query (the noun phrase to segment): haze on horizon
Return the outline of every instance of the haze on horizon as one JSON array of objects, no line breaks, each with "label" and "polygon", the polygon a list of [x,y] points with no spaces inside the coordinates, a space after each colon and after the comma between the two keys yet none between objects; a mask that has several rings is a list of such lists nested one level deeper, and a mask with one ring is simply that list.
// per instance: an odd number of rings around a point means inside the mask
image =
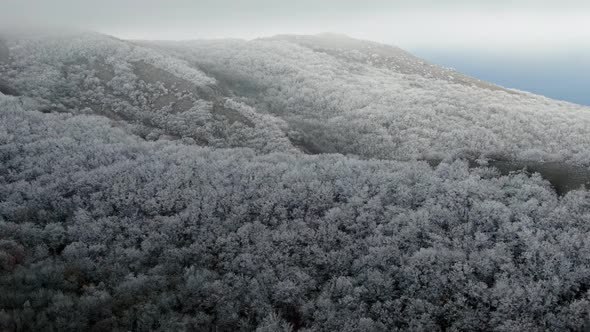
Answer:
[{"label": "haze on horizon", "polygon": [[68,26],[99,31],[125,39],[153,39],[244,38],[248,39],[285,33],[312,34],[323,32],[337,32],[360,38],[395,44],[401,47],[411,49],[430,47],[481,47],[518,49],[524,51],[541,48],[547,51],[555,49],[557,44],[563,47],[583,47],[590,38],[590,26],[587,21],[590,10],[590,2],[582,0],[556,0],[478,1],[454,0],[441,2],[436,0],[391,1],[379,0],[331,0],[315,1],[311,0],[289,1],[256,0],[242,1],[234,0],[198,1],[182,0],[105,0],[101,1],[77,0],[1,0],[0,20],[3,24]]}]

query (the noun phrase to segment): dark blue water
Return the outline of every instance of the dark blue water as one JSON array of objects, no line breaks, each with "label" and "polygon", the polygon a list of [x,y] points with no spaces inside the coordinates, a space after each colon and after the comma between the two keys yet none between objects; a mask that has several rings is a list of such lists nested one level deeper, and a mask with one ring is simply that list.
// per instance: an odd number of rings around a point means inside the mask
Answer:
[{"label": "dark blue water", "polygon": [[416,55],[423,58],[432,63],[454,68],[459,71],[483,80],[489,81],[503,86],[531,92],[555,99],[568,101],[584,105],[590,105],[590,50],[579,50],[558,54],[533,54],[529,55],[504,53],[505,54],[491,53],[483,51],[464,51],[416,49],[411,51]]}]

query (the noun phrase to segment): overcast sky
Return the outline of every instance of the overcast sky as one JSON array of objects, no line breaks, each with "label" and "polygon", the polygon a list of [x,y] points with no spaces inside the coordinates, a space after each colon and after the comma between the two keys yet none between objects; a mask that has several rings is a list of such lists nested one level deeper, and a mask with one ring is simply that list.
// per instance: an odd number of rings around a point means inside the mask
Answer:
[{"label": "overcast sky", "polygon": [[526,50],[541,48],[549,49],[588,45],[590,40],[590,0],[413,0],[401,1],[369,0],[300,0],[294,1],[272,0],[67,0],[0,0],[0,22],[24,25],[41,25],[48,24],[79,27],[94,30],[129,39],[187,39],[233,37],[247,39],[283,33],[309,34],[323,32],[338,32],[361,38],[370,39],[393,44],[410,49],[424,47],[508,47]]}]

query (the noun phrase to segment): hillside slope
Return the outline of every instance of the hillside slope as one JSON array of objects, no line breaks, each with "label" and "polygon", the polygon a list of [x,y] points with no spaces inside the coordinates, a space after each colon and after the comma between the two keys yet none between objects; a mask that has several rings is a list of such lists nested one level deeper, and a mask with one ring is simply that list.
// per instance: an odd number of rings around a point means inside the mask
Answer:
[{"label": "hillside slope", "polygon": [[428,64],[395,47],[330,35],[312,36],[281,36],[250,41],[231,40],[145,43],[184,59],[190,64],[205,71],[258,111],[279,117],[289,124],[289,136],[292,142],[310,153],[332,152],[387,159],[442,159],[456,155],[540,161],[566,161],[577,164],[590,165],[590,108],[553,100],[523,92],[507,89],[474,79],[451,70]]},{"label": "hillside slope", "polygon": [[136,135],[150,139],[183,139],[189,144],[223,147],[250,147],[262,152],[299,150],[306,153],[343,153],[368,158],[404,160],[418,159],[435,160],[459,157],[547,162],[564,161],[576,165],[590,165],[590,108],[552,100],[524,92],[507,89],[472,78],[452,70],[429,64],[398,48],[331,34],[312,36],[279,36],[250,41],[232,40],[181,42],[150,42],[132,43],[93,33],[80,33],[68,35],[9,35],[3,38],[4,54],[0,67],[0,87],[4,94],[30,96],[44,104],[46,111],[83,113],[107,116]]},{"label": "hillside slope", "polygon": [[104,116],[135,134],[148,139],[184,139],[186,143],[220,147],[244,146],[254,148],[263,152],[293,150],[280,128],[281,122],[271,117],[258,114],[249,107],[226,98],[213,79],[197,69],[187,66],[184,61],[107,36],[86,32],[65,34],[7,34],[4,44],[8,47],[6,61],[0,63],[0,88],[7,94],[21,94],[35,99],[42,105],[45,112],[61,112],[90,114]]}]

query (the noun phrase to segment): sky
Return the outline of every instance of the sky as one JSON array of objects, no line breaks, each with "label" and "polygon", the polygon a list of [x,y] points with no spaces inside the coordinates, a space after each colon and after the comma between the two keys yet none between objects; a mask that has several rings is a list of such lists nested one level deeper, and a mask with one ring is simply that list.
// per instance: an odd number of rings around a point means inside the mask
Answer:
[{"label": "sky", "polygon": [[127,39],[185,39],[233,37],[247,39],[283,33],[309,34],[323,32],[334,32],[343,33],[356,37],[391,43],[407,48],[428,46],[463,47],[481,45],[527,49],[532,47],[552,49],[551,45],[587,44],[590,39],[590,0],[404,0],[300,0],[294,1],[272,0],[56,0],[0,0],[0,22],[30,25],[65,25],[95,30]]},{"label": "sky", "polygon": [[[477,63],[471,63],[471,67],[461,65],[467,57],[480,57],[484,68],[486,59],[503,63],[513,58],[512,69],[516,64],[527,65],[533,71],[551,63],[551,71],[560,75],[560,60],[574,73],[588,71],[590,61],[586,55],[590,53],[590,0],[362,0],[98,0],[0,0],[0,30],[3,25],[76,27],[101,32],[125,39],[180,40],[211,38],[239,38],[250,39],[284,33],[311,34],[326,32],[342,33],[355,37],[396,45],[443,65],[475,69],[479,68]],[[584,62],[577,71],[570,54],[576,54],[575,58]],[[526,90],[530,85],[517,83],[514,87]],[[577,81],[590,86],[590,78]],[[493,65],[488,64],[489,71],[494,71]]]}]

